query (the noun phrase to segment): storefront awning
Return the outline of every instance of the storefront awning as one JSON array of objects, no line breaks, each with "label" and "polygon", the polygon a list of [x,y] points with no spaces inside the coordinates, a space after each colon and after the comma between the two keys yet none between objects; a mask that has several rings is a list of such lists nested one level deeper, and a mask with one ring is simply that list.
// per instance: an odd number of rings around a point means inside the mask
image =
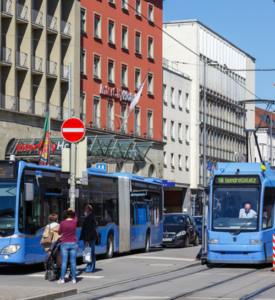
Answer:
[{"label": "storefront awning", "polygon": [[[102,136],[94,135],[96,136],[87,136],[88,141],[87,150],[87,160],[93,164],[94,163],[102,162],[107,163],[134,162],[143,162],[153,142],[138,142],[134,139],[117,139],[114,135]],[[39,145],[41,142],[41,138],[27,138],[25,139],[15,139],[11,140],[7,148],[6,155],[6,159],[9,159],[10,155],[15,155],[17,160],[24,160],[30,162],[38,162],[39,158]],[[51,152],[51,163],[61,160],[61,152],[62,148],[69,148],[70,144],[61,137],[52,137],[50,146]]]}]

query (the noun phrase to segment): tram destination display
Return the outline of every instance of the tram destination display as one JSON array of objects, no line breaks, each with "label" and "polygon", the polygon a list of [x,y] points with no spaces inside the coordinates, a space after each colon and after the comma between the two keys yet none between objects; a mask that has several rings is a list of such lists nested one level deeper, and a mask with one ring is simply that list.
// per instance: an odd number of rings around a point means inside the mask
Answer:
[{"label": "tram destination display", "polygon": [[216,176],[214,180],[214,184],[219,185],[258,185],[260,184],[260,180],[258,176]]},{"label": "tram destination display", "polygon": [[15,167],[14,163],[10,162],[6,162],[2,161],[0,163],[0,179],[14,179],[15,177]]}]

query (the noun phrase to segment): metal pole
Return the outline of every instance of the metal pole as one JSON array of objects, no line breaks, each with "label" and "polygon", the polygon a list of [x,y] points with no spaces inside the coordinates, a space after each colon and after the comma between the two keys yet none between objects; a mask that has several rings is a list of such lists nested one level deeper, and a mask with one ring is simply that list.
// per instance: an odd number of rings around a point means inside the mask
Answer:
[{"label": "metal pole", "polygon": [[206,240],[207,242],[206,235],[206,219],[207,221],[206,211],[205,206],[206,208],[206,194],[205,190],[206,186],[206,67],[207,63],[208,62],[204,61],[204,93],[203,120],[203,186],[204,190],[203,195],[203,223],[202,234],[203,232],[202,239],[202,255],[206,254]]},{"label": "metal pole", "polygon": [[[70,173],[70,209],[71,207],[74,211],[75,209],[75,183],[76,163],[76,143],[71,143],[71,154]],[[71,117],[71,63],[69,63],[69,110],[68,115],[70,119]]]},{"label": "metal pole", "polygon": [[272,138],[272,112],[270,112],[270,165],[272,166],[273,161],[272,160],[272,141],[273,143]]}]

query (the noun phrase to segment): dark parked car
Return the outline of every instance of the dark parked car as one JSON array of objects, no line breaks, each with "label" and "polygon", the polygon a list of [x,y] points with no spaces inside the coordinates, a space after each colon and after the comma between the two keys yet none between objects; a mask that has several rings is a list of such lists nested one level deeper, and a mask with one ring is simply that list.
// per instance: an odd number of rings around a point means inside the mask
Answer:
[{"label": "dark parked car", "polygon": [[185,247],[189,247],[189,244],[199,245],[199,233],[195,221],[189,214],[177,213],[175,214],[165,214],[163,220],[163,241],[162,246],[165,247],[168,245],[174,246]]},{"label": "dark parked car", "polygon": [[199,232],[199,240],[201,244],[202,240],[202,216],[194,216],[193,219],[195,220],[197,227],[197,228]]}]

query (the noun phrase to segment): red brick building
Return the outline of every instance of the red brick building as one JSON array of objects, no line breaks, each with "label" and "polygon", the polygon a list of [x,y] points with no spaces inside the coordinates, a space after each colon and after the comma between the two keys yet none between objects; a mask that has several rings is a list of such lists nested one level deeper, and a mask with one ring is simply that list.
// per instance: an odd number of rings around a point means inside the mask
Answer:
[{"label": "red brick building", "polygon": [[[87,125],[109,132],[120,133],[162,141],[162,32],[155,25],[162,27],[162,8],[163,4],[161,0],[92,0],[81,0],[81,26],[82,30],[81,37],[81,68],[82,74],[81,83],[83,115],[86,113],[85,121]],[[127,121],[123,122],[119,116],[126,117],[131,101],[149,70],[149,75],[136,109],[132,111]]]}]

